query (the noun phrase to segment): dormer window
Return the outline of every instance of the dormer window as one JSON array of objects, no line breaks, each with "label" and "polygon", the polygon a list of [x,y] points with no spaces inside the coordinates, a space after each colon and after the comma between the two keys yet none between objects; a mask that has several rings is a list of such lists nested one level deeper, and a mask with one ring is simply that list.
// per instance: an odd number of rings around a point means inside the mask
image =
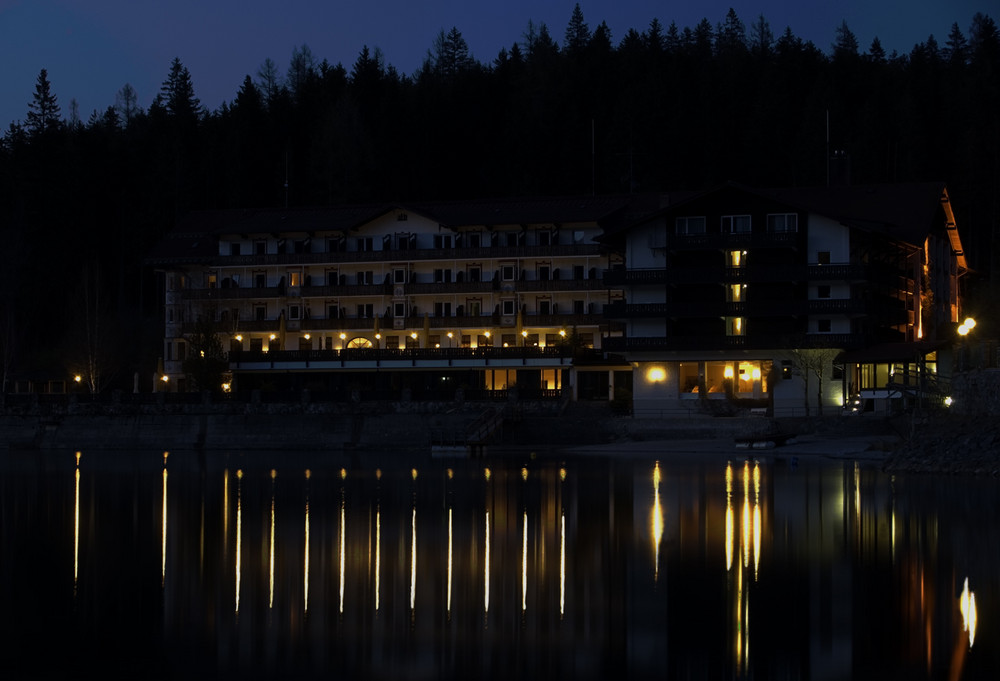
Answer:
[{"label": "dormer window", "polygon": [[396,217],[397,221],[403,222],[408,221],[408,214],[404,212],[399,212]]}]

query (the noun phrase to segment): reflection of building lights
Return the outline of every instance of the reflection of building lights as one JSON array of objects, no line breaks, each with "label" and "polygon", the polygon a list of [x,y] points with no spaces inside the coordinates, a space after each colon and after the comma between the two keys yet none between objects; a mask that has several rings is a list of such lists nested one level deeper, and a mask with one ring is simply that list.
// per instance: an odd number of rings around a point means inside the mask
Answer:
[{"label": "reflection of building lights", "polygon": [[965,578],[964,585],[959,604],[961,613],[963,617],[963,630],[968,632],[970,649],[974,643],[975,633],[977,623],[977,610],[975,600],[974,592],[969,591],[968,584],[968,578]]}]

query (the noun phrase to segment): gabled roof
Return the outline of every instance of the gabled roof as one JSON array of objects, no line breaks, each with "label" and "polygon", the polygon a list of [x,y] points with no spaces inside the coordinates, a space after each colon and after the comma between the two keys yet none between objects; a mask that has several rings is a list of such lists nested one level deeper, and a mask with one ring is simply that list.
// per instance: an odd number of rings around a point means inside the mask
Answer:
[{"label": "gabled roof", "polygon": [[840,186],[760,190],[762,195],[836,220],[846,225],[879,233],[890,238],[918,246],[923,244],[929,232],[935,225],[935,219],[946,191],[944,182],[928,182],[853,186]]},{"label": "gabled roof", "polygon": [[[676,214],[689,204],[725,192],[741,192],[768,200],[795,210],[822,215],[849,226],[878,233],[889,238],[920,247],[932,229],[943,225],[937,219],[939,210],[948,200],[944,182],[927,182],[874,185],[776,188],[757,189],[734,183],[729,183],[699,192],[683,192],[664,195],[664,207],[646,215],[630,225],[624,225],[622,231],[654,219]],[[952,248],[960,254],[961,248],[951,219]]]},{"label": "gabled roof", "polygon": [[655,195],[622,195],[615,196],[550,197],[429,202],[379,203],[313,208],[285,208],[242,210],[205,210],[189,212],[157,246],[149,261],[160,264],[201,262],[218,255],[218,236],[227,234],[250,235],[305,234],[354,231],[388,213],[399,210],[421,215],[445,228],[454,229],[465,226],[596,223],[606,227],[634,220],[637,213],[647,212],[657,205]]}]

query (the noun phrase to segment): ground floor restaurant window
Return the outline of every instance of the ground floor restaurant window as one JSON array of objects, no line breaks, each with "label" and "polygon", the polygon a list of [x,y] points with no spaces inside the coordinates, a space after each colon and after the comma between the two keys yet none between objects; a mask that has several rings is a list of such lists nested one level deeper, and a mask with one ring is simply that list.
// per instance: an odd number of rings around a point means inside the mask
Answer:
[{"label": "ground floor restaurant window", "polygon": [[704,391],[711,395],[723,396],[729,394],[741,397],[748,397],[766,394],[768,390],[767,380],[773,363],[769,360],[755,360],[751,361],[720,361],[682,362],[678,364],[678,387],[681,394],[698,394]]}]

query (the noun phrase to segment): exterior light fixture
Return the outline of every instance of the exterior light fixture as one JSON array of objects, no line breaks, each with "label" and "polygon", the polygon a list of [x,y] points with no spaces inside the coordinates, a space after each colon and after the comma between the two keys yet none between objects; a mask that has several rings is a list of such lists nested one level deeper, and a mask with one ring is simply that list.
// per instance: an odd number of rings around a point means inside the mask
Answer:
[{"label": "exterior light fixture", "polygon": [[161,376],[160,380],[164,383],[170,382],[169,381],[169,377],[165,374]]},{"label": "exterior light fixture", "polygon": [[523,330],[521,333],[522,337],[527,337],[528,333],[526,330]]},{"label": "exterior light fixture", "polygon": [[311,334],[307,333],[303,335],[305,340],[310,340],[311,338]]},{"label": "exterior light fixture", "polygon": [[565,338],[566,334],[566,333],[565,329],[560,329],[559,334],[561,337]]},{"label": "exterior light fixture", "polygon": [[412,332],[411,334],[411,338],[414,340],[416,340],[418,335],[416,332]]},{"label": "exterior light fixture", "polygon": [[242,343],[243,337],[241,334],[238,334],[235,336],[235,340]]},{"label": "exterior light fixture", "polygon": [[73,379],[76,383],[81,383],[82,381],[82,377],[80,374],[76,374]]},{"label": "exterior light fixture", "polygon": [[950,407],[953,403],[953,398],[950,396],[948,396],[944,398],[944,404],[946,407]]},{"label": "exterior light fixture", "polygon": [[201,350],[199,353],[201,358],[203,358],[205,357],[205,353],[204,350]]},{"label": "exterior light fixture", "polygon": [[958,334],[962,336],[966,336],[976,325],[976,321],[971,317],[967,317],[957,329]]},{"label": "exterior light fixture", "polygon": [[227,382],[223,382],[221,387],[224,393],[230,393],[231,391],[231,384]]},{"label": "exterior light fixture", "polygon": [[341,340],[345,340],[346,339],[346,335],[345,333],[341,333],[339,336],[339,337]]},{"label": "exterior light fixture", "polygon": [[274,340],[277,338],[276,334],[271,333],[269,337],[269,340]]},{"label": "exterior light fixture", "polygon": [[490,338],[491,336],[491,332],[488,330],[484,332],[484,336],[487,338]]},{"label": "exterior light fixture", "polygon": [[659,367],[653,367],[648,370],[646,375],[648,381],[652,383],[656,383],[664,381],[666,377],[666,374],[663,368]]}]

